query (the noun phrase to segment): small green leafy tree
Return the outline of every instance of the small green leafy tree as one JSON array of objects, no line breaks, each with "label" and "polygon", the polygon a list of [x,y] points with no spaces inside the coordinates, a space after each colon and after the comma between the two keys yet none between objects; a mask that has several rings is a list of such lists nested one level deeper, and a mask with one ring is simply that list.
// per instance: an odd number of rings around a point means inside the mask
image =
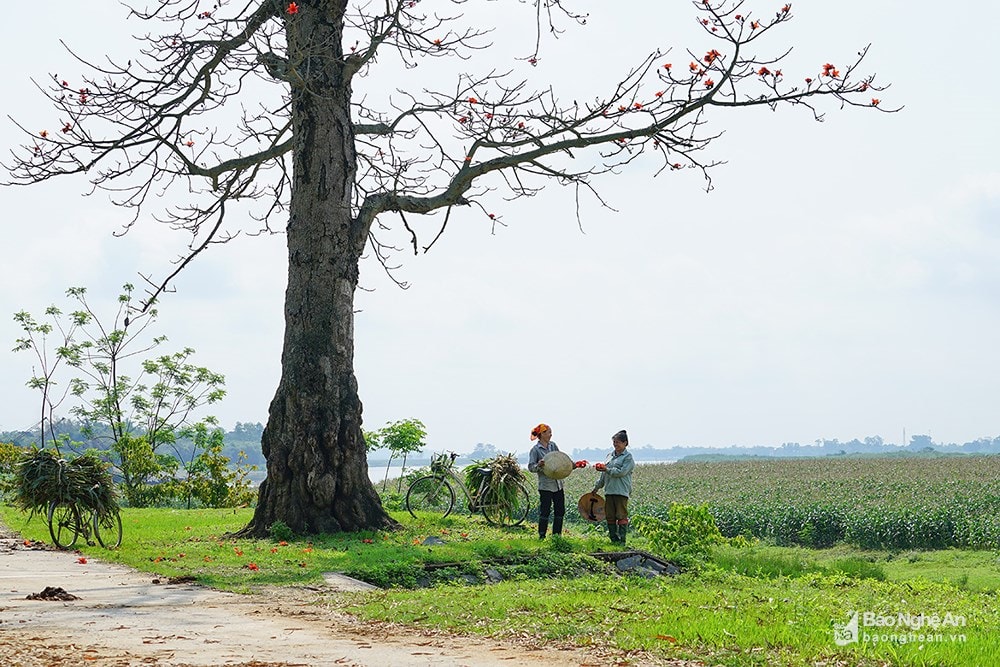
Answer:
[{"label": "small green leafy tree", "polygon": [[[54,370],[59,361],[75,369],[81,374],[70,381],[68,391],[78,402],[69,412],[89,426],[83,430],[89,437],[111,440],[106,451],[121,480],[122,494],[130,505],[143,506],[164,500],[175,487],[171,484],[178,467],[178,459],[163,452],[164,446],[175,443],[177,431],[189,423],[189,417],[196,408],[219,401],[225,395],[223,376],[190,362],[194,349],[148,358],[148,354],[167,340],[164,336],[148,338],[145,334],[158,315],[154,308],[143,311],[135,305],[133,285],[126,284],[117,299],[118,309],[111,320],[101,319],[87,300],[85,288],[75,287],[66,291],[77,307],[69,316],[69,323],[62,323],[62,311],[53,306],[45,311],[54,323],[39,324],[25,311],[14,316],[26,333],[15,350],[34,349],[40,360],[53,360],[28,383],[43,392],[43,420],[52,425],[54,409],[65,396],[54,392]],[[45,337],[54,331],[60,331],[62,341],[51,354],[45,346]]]},{"label": "small green leafy tree", "polygon": [[257,467],[245,464],[246,454],[241,451],[235,470],[231,465],[231,459],[223,454],[224,446],[224,431],[218,427],[214,418],[207,418],[180,432],[181,437],[191,440],[194,447],[186,463],[180,449],[175,447],[175,451],[186,474],[184,479],[177,481],[181,496],[189,509],[195,501],[206,507],[234,507],[249,504],[255,499],[248,474]]},{"label": "small green leafy tree", "polygon": [[[390,451],[390,455],[383,484],[383,491],[387,483],[388,472],[391,462],[396,458],[402,456],[403,473],[405,474],[407,454],[421,451],[427,445],[424,441],[426,434],[425,425],[418,419],[406,419],[389,423],[377,431],[365,434],[366,446],[370,450],[384,447]],[[402,492],[402,474],[396,491]]]},{"label": "small green leafy tree", "polygon": [[[32,377],[25,383],[28,387],[40,391],[40,402],[39,429],[40,446],[44,449],[47,435],[51,444],[58,452],[60,440],[55,431],[55,413],[70,392],[70,385],[60,388],[55,379],[58,368],[65,361],[76,330],[81,324],[80,315],[76,313],[71,314],[68,322],[63,322],[61,310],[53,305],[46,309],[45,316],[49,321],[39,321],[26,311],[20,311],[14,314],[14,320],[22,328],[23,336],[17,339],[13,351],[33,350],[36,356],[38,365],[32,367]],[[58,336],[55,349],[50,349],[49,343],[52,336]]]}]

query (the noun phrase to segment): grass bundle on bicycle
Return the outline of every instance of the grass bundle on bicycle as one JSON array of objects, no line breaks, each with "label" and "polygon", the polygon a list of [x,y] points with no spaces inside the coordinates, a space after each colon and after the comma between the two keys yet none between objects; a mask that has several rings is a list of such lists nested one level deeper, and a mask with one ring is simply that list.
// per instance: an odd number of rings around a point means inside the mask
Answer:
[{"label": "grass bundle on bicycle", "polygon": [[464,468],[463,472],[465,485],[470,494],[474,496],[481,487],[485,492],[485,497],[477,499],[477,505],[492,502],[508,503],[516,501],[518,488],[525,482],[525,477],[519,463],[513,455],[504,454],[488,460],[476,461]]},{"label": "grass bundle on bicycle", "polygon": [[68,461],[52,451],[33,448],[23,455],[17,467],[16,492],[15,500],[18,507],[31,513],[47,514],[51,534],[56,545],[62,548],[71,548],[80,533],[88,540],[92,524],[94,535],[103,546],[114,548],[120,544],[122,531],[118,503],[112,478],[107,465],[93,454],[85,454]]}]

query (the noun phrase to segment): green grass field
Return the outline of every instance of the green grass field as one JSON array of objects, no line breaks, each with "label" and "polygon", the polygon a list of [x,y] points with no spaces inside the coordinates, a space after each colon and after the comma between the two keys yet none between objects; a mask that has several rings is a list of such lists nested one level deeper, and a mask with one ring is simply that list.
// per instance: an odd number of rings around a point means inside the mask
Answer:
[{"label": "green grass field", "polygon": [[[236,541],[224,536],[248,522],[251,510],[126,509],[123,513],[125,540],[118,552],[87,546],[83,552],[164,576],[192,575],[204,584],[245,593],[272,585],[318,585],[324,572],[342,572],[384,587],[374,592],[325,596],[325,605],[361,617],[477,635],[531,637],[540,643],[556,641],[579,646],[602,645],[626,651],[643,650],[661,658],[692,658],[723,665],[1000,665],[1000,643],[994,636],[1000,620],[996,597],[1000,587],[1000,570],[996,549],[862,549],[842,541],[823,549],[775,544],[781,540],[718,545],[679,576],[650,579],[616,574],[611,567],[585,554],[611,547],[599,527],[571,521],[564,539],[539,542],[531,524],[508,530],[493,529],[481,518],[459,513],[442,520],[415,520],[398,509],[391,513],[402,525],[399,531],[318,536],[307,539]],[[642,466],[637,474],[633,517],[639,509],[662,514],[670,500],[703,500],[712,508],[726,501],[725,489],[747,504],[747,513],[761,512],[750,500],[757,496],[765,506],[806,502],[794,489],[816,500],[816,488],[826,491],[818,500],[849,496],[848,468],[822,470],[810,462],[783,461],[780,467],[765,461],[735,479],[728,463],[715,470],[680,466]],[[896,476],[888,480],[903,498],[889,498],[867,489],[872,479],[859,479],[854,512],[862,516],[880,506],[933,508],[935,499],[970,497],[970,488],[983,494],[985,478],[929,481],[927,470],[892,469]],[[27,539],[50,541],[44,522],[3,506],[0,519]],[[857,611],[859,641],[837,645],[834,625],[845,625]],[[590,489],[592,474],[578,471],[569,478],[568,497]],[[504,576],[501,582],[487,585],[481,574],[488,563]],[[633,533],[628,545],[650,551],[651,541]],[[427,536],[440,537],[444,545],[424,546]],[[456,574],[466,574],[482,583],[459,583]],[[428,572],[426,564],[454,564]],[[753,496],[767,487],[775,490],[771,495]],[[866,620],[894,625],[865,625]]]}]

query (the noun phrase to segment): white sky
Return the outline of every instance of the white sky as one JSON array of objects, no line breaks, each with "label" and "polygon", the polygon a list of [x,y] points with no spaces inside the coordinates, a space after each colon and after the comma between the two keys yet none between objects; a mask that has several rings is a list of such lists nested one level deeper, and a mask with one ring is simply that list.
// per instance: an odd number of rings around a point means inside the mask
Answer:
[{"label": "white sky", "polygon": [[[527,450],[530,427],[545,420],[562,449],[609,445],[611,433],[627,427],[634,446],[765,444],[880,435],[892,443],[919,432],[946,443],[1000,435],[1000,357],[995,350],[1000,321],[1000,183],[997,91],[982,64],[993,61],[991,27],[1000,23],[1000,5],[982,2],[968,15],[927,1],[795,3],[795,20],[772,34],[773,52],[796,45],[785,75],[814,76],[824,62],[844,63],[869,42],[868,68],[893,87],[879,95],[887,106],[906,105],[898,115],[830,109],[825,123],[814,123],[804,110],[713,112],[714,130],[727,132],[708,153],[729,163],[713,171],[716,189],[710,194],[692,171],[652,177],[655,161],[596,184],[615,212],[585,202],[579,232],[572,192],[555,187],[529,201],[491,204],[508,225],[492,235],[480,212],[461,212],[429,255],[406,256],[399,277],[413,284],[405,293],[392,286],[375,263],[364,266],[356,322],[356,368],[368,429],[413,416],[428,425],[430,449],[468,451],[479,441],[512,451]],[[71,285],[86,286],[95,302],[112,299],[123,282],[139,282],[138,270],[162,276],[186,240],[146,220],[124,239],[111,237],[125,217],[101,193],[88,197],[83,179],[65,179],[32,188],[2,188],[4,278],[0,285],[0,431],[35,424],[38,398],[22,384],[31,373],[31,354],[9,352],[20,333],[11,316],[21,308],[39,314]],[[229,428],[237,421],[264,421],[278,379],[285,277],[284,238],[243,238],[203,255],[160,303],[160,330],[170,336],[169,350],[191,345],[197,362],[227,375],[228,398],[210,410]],[[653,48],[676,48],[667,59],[686,65],[685,47],[699,54],[716,46],[696,29],[688,3],[590,1],[588,25],[547,46],[533,76],[553,84],[561,98],[592,99],[594,81],[609,83]],[[140,30],[116,4],[56,1],[47,4],[47,16],[0,25],[6,113],[38,129],[57,127],[55,113],[44,106],[28,78],[83,73],[57,43],[61,38],[85,56],[128,52],[127,35]],[[514,32],[497,33],[497,42],[525,40],[518,53],[530,50],[530,37],[510,3],[503,3]],[[7,147],[23,139],[6,118],[0,132]],[[783,4],[751,1],[746,6],[765,16]],[[402,80],[371,80],[362,85],[398,87]]]}]

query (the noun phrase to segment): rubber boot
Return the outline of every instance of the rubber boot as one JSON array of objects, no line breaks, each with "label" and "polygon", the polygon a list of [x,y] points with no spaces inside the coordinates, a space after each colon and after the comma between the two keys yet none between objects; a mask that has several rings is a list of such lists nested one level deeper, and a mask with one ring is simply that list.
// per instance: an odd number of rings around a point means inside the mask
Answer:
[{"label": "rubber boot", "polygon": [[623,548],[626,543],[626,536],[627,532],[628,524],[618,524],[618,542]]},{"label": "rubber boot", "polygon": [[545,539],[548,527],[549,520],[548,517],[540,517],[538,527],[538,531],[539,539]]},{"label": "rubber boot", "polygon": [[554,519],[552,530],[552,534],[561,536],[563,523],[563,515],[556,515]]},{"label": "rubber boot", "polygon": [[618,539],[618,526],[613,522],[608,522],[608,532],[611,543],[617,543]]}]

